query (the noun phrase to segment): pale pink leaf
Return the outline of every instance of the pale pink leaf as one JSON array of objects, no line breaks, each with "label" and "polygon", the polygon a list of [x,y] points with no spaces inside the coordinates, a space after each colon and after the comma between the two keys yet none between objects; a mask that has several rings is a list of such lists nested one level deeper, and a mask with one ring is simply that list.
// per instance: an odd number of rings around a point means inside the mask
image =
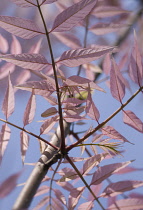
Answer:
[{"label": "pale pink leaf", "polygon": [[66,205],[66,199],[62,192],[61,191],[57,189],[53,189],[54,192],[56,197],[62,204]]},{"label": "pale pink leaf", "polygon": [[22,162],[24,163],[26,152],[28,148],[29,144],[29,138],[28,134],[23,131],[20,132],[21,146],[21,154]]},{"label": "pale pink leaf", "polygon": [[74,189],[73,185],[68,182],[59,182],[55,183],[57,184],[63,188],[64,189],[70,192]]},{"label": "pale pink leaf", "polygon": [[110,73],[111,67],[111,60],[110,53],[107,53],[104,58],[103,63],[103,70],[106,75],[108,75]]},{"label": "pale pink leaf", "polygon": [[[100,185],[94,185],[90,186],[91,190],[93,191],[95,196],[98,197],[99,197],[100,192],[102,188],[102,183],[98,184]],[[94,201],[95,199],[93,195],[93,193],[92,195],[90,191],[88,197],[88,201]]]},{"label": "pale pink leaf", "polygon": [[64,108],[64,113],[69,116],[70,115],[79,115],[84,111],[85,107],[86,106],[82,106],[78,107],[72,106],[68,104],[66,104]]},{"label": "pale pink leaf", "polygon": [[45,196],[44,199],[43,197],[41,201],[40,199],[40,201],[36,206],[36,207],[32,209],[34,210],[39,210],[44,206],[47,204],[48,204],[49,200],[49,196]]},{"label": "pale pink leaf", "polygon": [[25,53],[21,54],[14,54],[0,55],[0,59],[4,60],[8,62],[12,63],[25,69],[28,69],[40,71],[44,68],[48,66],[49,64],[45,57],[40,54],[30,54]]},{"label": "pale pink leaf", "polygon": [[23,122],[24,126],[25,126],[33,121],[35,114],[36,106],[36,102],[34,89],[33,89],[30,97],[25,110],[23,118]]},{"label": "pale pink leaf", "polygon": [[73,180],[79,177],[79,174],[78,176],[74,169],[69,168],[65,167],[67,168],[64,168],[57,172],[63,177],[58,181],[62,182],[66,182],[72,180]]},{"label": "pale pink leaf", "polygon": [[7,124],[3,124],[1,129],[0,136],[0,163],[1,161],[3,156],[8,144],[10,138],[11,132],[11,131]]},{"label": "pale pink leaf", "polygon": [[21,174],[21,172],[17,172],[19,173],[16,173],[7,178],[4,182],[0,184],[0,197],[1,199],[5,197],[13,191],[17,184],[17,180]]},{"label": "pale pink leaf", "polygon": [[13,113],[15,105],[14,90],[10,79],[10,75],[9,74],[8,80],[8,84],[7,88],[3,102],[2,107],[2,111],[6,117],[7,120],[12,113]]},{"label": "pale pink leaf", "polygon": [[0,27],[1,27],[10,33],[24,39],[30,39],[40,34],[44,34],[32,20],[23,19],[18,17],[2,16],[0,16]]},{"label": "pale pink leaf", "polygon": [[92,13],[93,14],[97,17],[100,18],[110,17],[112,16],[129,13],[130,12],[119,7],[113,6],[105,6],[103,5],[101,6],[96,7]]},{"label": "pale pink leaf", "polygon": [[87,16],[94,7],[96,5],[97,1],[98,0],[83,0],[71,6],[66,9],[61,13],[57,16],[55,20],[51,31],[57,32],[61,32],[70,30],[71,29]]},{"label": "pale pink leaf", "polygon": [[6,53],[7,52],[9,47],[8,44],[7,40],[0,34],[0,50],[2,53]]},{"label": "pale pink leaf", "polygon": [[129,173],[137,171],[143,171],[143,168],[138,168],[127,166],[127,167],[120,170],[121,171],[119,171],[115,173],[120,175],[121,174]]},{"label": "pale pink leaf", "polygon": [[45,111],[41,114],[41,117],[48,117],[54,115],[58,113],[57,109],[55,107],[51,107]]},{"label": "pale pink leaf", "polygon": [[36,43],[35,42],[33,46],[32,44],[32,48],[31,46],[29,53],[31,54],[35,53],[33,54],[38,54],[40,50],[41,46],[42,39],[39,39]]},{"label": "pale pink leaf", "polygon": [[113,164],[102,166],[104,167],[99,167],[95,173],[93,175],[92,180],[90,185],[97,185],[99,184],[113,174],[118,171],[125,167],[133,161],[126,161],[128,162],[118,163]]},{"label": "pale pink leaf", "polygon": [[40,129],[40,136],[42,134],[46,134],[51,130],[58,120],[58,116],[55,116],[46,120],[45,121],[42,125]]},{"label": "pale pink leaf", "polygon": [[126,111],[124,111],[123,114],[123,122],[128,125],[132,127],[142,133],[143,131],[143,123],[142,122],[132,111],[128,110]]},{"label": "pale pink leaf", "polygon": [[139,49],[139,46],[138,46],[136,34],[134,34],[134,45],[132,50],[131,59],[130,57],[129,71],[129,75],[134,82],[140,85],[141,85],[142,80],[143,76],[143,72],[142,59],[141,53]]},{"label": "pale pink leaf", "polygon": [[13,73],[15,69],[15,65],[11,63],[5,63],[2,67],[1,65],[0,72],[0,79],[2,79],[6,77],[7,75],[8,77],[9,72],[11,75],[12,71]]},{"label": "pale pink leaf", "polygon": [[81,47],[81,43],[80,43],[79,39],[72,34],[62,33],[54,33],[54,34],[56,37],[58,39],[67,46],[71,48],[77,48]]},{"label": "pale pink leaf", "polygon": [[91,95],[91,94],[89,91],[87,99],[86,108],[85,110],[88,116],[92,118],[94,120],[98,121],[100,116],[100,114],[93,101]]},{"label": "pale pink leaf", "polygon": [[24,70],[20,72],[17,76],[17,77],[15,81],[16,86],[17,85],[21,84],[25,82],[29,79],[30,79],[31,75],[30,71],[26,70]]},{"label": "pale pink leaf", "polygon": [[112,139],[116,139],[120,140],[124,142],[130,142],[128,140],[117,131],[111,126],[107,126],[103,128],[102,127],[102,131],[103,135],[105,135],[112,138]]},{"label": "pale pink leaf", "polygon": [[46,193],[48,193],[49,189],[49,187],[45,185],[44,185],[40,187],[37,191],[34,197],[42,195]]},{"label": "pale pink leaf", "polygon": [[107,210],[117,210],[117,205],[119,209],[124,210],[138,210],[143,208],[143,199],[135,198],[130,198],[128,199],[124,199],[116,201],[116,204],[111,204],[113,205],[109,206]]},{"label": "pale pink leaf", "polygon": [[20,43],[17,38],[13,35],[12,37],[11,50],[10,49],[11,54],[21,54],[22,52],[22,48]]},{"label": "pale pink leaf", "polygon": [[81,120],[85,120],[87,118],[77,115],[79,114],[75,115],[68,115],[68,114],[64,116],[64,118],[66,121],[67,122],[71,123],[72,122],[76,122]]},{"label": "pale pink leaf", "polygon": [[112,96],[116,99],[121,102],[125,94],[125,86],[123,82],[122,81],[122,77],[121,72],[120,72],[118,67],[113,58],[112,60],[112,64],[110,74],[110,88]]},{"label": "pale pink leaf", "polygon": [[87,159],[85,163],[83,165],[82,174],[85,175],[96,166],[105,158],[107,154],[103,154],[105,153],[101,154],[95,155]]},{"label": "pale pink leaf", "polygon": [[[37,5],[37,1],[35,0],[27,0],[29,1],[21,0],[10,0],[18,6],[27,8],[26,7],[38,6]],[[39,4],[39,5],[46,4],[50,4],[57,1],[58,0],[38,0]]]},{"label": "pale pink leaf", "polygon": [[69,105],[73,106],[77,106],[85,102],[85,100],[81,100],[76,98],[68,98],[63,101],[61,102],[63,103],[67,103]]},{"label": "pale pink leaf", "polygon": [[114,48],[115,47],[98,47],[96,48],[81,48],[79,49],[66,51],[62,54],[60,58],[57,62],[70,67],[75,67],[83,64],[88,63],[95,60],[99,58],[107,53],[111,52]]},{"label": "pale pink leaf", "polygon": [[121,193],[132,190],[139,187],[143,186],[143,181],[135,181],[131,180],[127,180],[125,181],[121,181],[114,183],[112,183],[108,185],[100,196],[101,197],[115,196],[119,194],[123,194]]},{"label": "pale pink leaf", "polygon": [[79,206],[78,206],[77,210],[92,210],[94,206],[94,203],[92,201],[88,201],[88,202],[83,203]]},{"label": "pale pink leaf", "polygon": [[97,35],[103,35],[109,33],[118,32],[116,31],[123,29],[121,28],[130,27],[126,24],[120,23],[98,23],[96,24],[89,29],[91,31]]},{"label": "pale pink leaf", "polygon": [[68,209],[74,209],[76,206],[79,200],[82,195],[83,191],[85,188],[86,187],[80,187],[73,189],[70,193],[68,200]]},{"label": "pale pink leaf", "polygon": [[52,209],[59,210],[65,210],[64,206],[62,205],[60,201],[56,198],[52,197],[52,205],[51,209],[54,210]]}]

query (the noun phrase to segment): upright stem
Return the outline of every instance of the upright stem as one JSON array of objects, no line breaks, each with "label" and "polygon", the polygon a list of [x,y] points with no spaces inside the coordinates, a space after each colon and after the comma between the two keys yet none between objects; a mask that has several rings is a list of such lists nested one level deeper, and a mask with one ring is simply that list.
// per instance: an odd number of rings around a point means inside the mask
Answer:
[{"label": "upright stem", "polygon": [[47,27],[42,13],[41,8],[39,4],[38,0],[37,0],[37,4],[40,15],[41,16],[44,27],[46,34],[47,41],[49,46],[50,53],[52,64],[54,75],[55,82],[56,86],[57,97],[58,101],[58,107],[59,115],[60,119],[59,120],[61,132],[61,152],[64,153],[65,149],[65,136],[64,132],[63,119],[62,108],[61,103],[60,92],[58,82],[57,76],[55,63],[54,58],[53,52],[50,40],[49,33],[47,29]]}]

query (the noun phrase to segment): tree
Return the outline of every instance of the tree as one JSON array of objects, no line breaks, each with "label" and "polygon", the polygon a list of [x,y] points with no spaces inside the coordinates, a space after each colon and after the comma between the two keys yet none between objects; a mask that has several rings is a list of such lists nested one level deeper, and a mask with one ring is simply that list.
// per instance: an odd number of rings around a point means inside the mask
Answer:
[{"label": "tree", "polygon": [[[34,196],[43,195],[34,209],[54,209],[143,209],[143,195],[137,191],[131,194],[130,190],[143,186],[143,180],[128,178],[128,174],[135,171],[140,172],[142,168],[136,167],[131,154],[129,160],[122,161],[119,157],[125,156],[124,143],[131,147],[136,143],[128,139],[128,125],[133,133],[143,133],[143,123],[136,109],[130,108],[130,104],[134,101],[138,101],[143,89],[142,82],[143,73],[141,43],[141,30],[142,1],[136,2],[136,9],[134,13],[125,9],[122,1],[76,0],[69,1],[45,0],[11,0],[16,12],[21,12],[18,17],[0,15],[0,25],[3,35],[0,36],[1,62],[0,77],[2,82],[1,87],[6,89],[2,104],[2,111],[5,117],[1,117],[1,163],[4,158],[11,134],[12,127],[16,128],[16,133],[20,131],[21,153],[22,163],[25,164],[25,157],[29,146],[30,136],[39,141],[41,155],[32,172],[12,208],[13,210],[28,209]],[[21,94],[15,92],[19,90],[31,92],[20,124],[13,122],[8,118],[14,113],[15,105],[15,95],[21,98]],[[17,184],[17,181],[24,172],[21,170],[5,179],[0,186],[0,198],[4,198],[13,191]],[[33,122],[36,111],[36,102],[37,98],[42,108],[41,114],[42,120],[42,126],[37,122]],[[37,123],[40,131],[29,131],[31,122],[37,129]],[[19,17],[22,13],[34,17],[35,21],[29,18]],[[105,110],[105,118],[103,109],[109,108],[115,104],[109,115]],[[119,115],[118,126],[114,125],[114,119]],[[9,6],[10,0],[3,6],[2,11]],[[48,104],[45,111],[42,105],[45,100]],[[119,126],[123,126],[126,132],[125,136]],[[118,174],[124,175],[124,179],[116,178]],[[44,8],[52,12],[51,16],[45,12]],[[113,156],[117,162],[112,162]],[[110,43],[111,37],[115,42]],[[34,143],[32,148],[35,152],[35,148]],[[116,177],[112,180],[111,174]],[[106,100],[107,95],[111,100]],[[104,204],[107,199],[109,204]],[[52,11],[58,11],[58,15]],[[40,100],[36,96],[40,94]],[[14,140],[18,142],[19,138]]]}]

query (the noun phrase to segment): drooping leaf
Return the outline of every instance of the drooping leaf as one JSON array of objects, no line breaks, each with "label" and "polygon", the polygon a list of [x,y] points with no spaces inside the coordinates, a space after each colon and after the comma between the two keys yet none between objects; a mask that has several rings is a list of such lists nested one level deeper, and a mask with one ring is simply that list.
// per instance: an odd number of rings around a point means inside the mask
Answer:
[{"label": "drooping leaf", "polygon": [[93,101],[91,95],[90,91],[88,94],[86,105],[86,109],[85,110],[88,116],[92,118],[92,119],[97,121],[98,122],[100,115],[100,114]]},{"label": "drooping leaf", "polygon": [[114,173],[125,167],[133,161],[126,161],[128,162],[118,163],[112,164],[103,166],[98,168],[98,169],[93,175],[92,180],[90,185],[95,185],[99,184]]},{"label": "drooping leaf", "polygon": [[57,110],[55,107],[52,107],[48,109],[41,114],[41,117],[47,117],[57,114],[58,111]]},{"label": "drooping leaf", "polygon": [[7,52],[9,47],[8,44],[7,40],[0,34],[0,52],[5,53]]},{"label": "drooping leaf", "polygon": [[43,34],[44,34],[32,20],[23,19],[18,17],[2,16],[0,16],[0,27],[1,27],[10,33],[24,39],[30,39],[38,35]]},{"label": "drooping leaf", "polygon": [[79,188],[74,188],[70,193],[68,200],[68,209],[74,209],[76,206],[79,200],[82,195],[83,191],[85,188],[86,187],[77,187]]},{"label": "drooping leaf", "polygon": [[130,58],[129,71],[129,75],[132,80],[136,83],[140,85],[142,84],[143,73],[142,58],[141,53],[139,49],[139,46],[138,46],[136,34],[134,34],[134,45],[132,51],[131,57]]},{"label": "drooping leaf", "polygon": [[33,88],[32,93],[27,104],[24,114],[23,118],[23,122],[24,126],[25,126],[33,121],[35,114],[36,106],[36,102],[34,89]]},{"label": "drooping leaf", "polygon": [[13,73],[15,69],[15,65],[11,63],[5,63],[0,69],[0,79],[2,79],[8,76],[10,72],[11,75],[12,71]]},{"label": "drooping leaf", "polygon": [[118,67],[113,58],[112,60],[112,64],[110,74],[110,88],[112,96],[116,99],[121,102],[125,94],[125,86],[123,82],[122,81],[122,77],[121,72],[120,72]]},{"label": "drooping leaf", "polygon": [[42,125],[40,129],[40,136],[42,134],[46,134],[51,130],[58,120],[58,116],[55,116],[46,120],[45,121]]},{"label": "drooping leaf", "polygon": [[141,181],[125,180],[127,181],[121,181],[114,183],[112,183],[108,185],[100,196],[101,197],[115,196],[119,194],[123,194],[121,193],[132,190],[141,186],[143,186],[143,182]]},{"label": "drooping leaf", "polygon": [[[37,5],[37,1],[35,0],[27,0],[29,1],[22,0],[18,1],[20,0],[10,0],[18,6],[27,8],[26,7],[38,6]],[[48,4],[58,1],[56,0],[38,0],[39,4],[39,5]]]},{"label": "drooping leaf", "polygon": [[21,54],[22,52],[22,48],[20,43],[17,38],[13,35],[12,37],[11,50],[10,49],[11,54]]},{"label": "drooping leaf", "polygon": [[54,36],[56,36],[56,38],[60,40],[62,43],[71,48],[77,48],[81,47],[81,44],[78,38],[72,34],[62,33],[54,33]]},{"label": "drooping leaf", "polygon": [[40,38],[36,43],[35,42],[33,46],[32,44],[32,48],[31,46],[29,53],[32,54],[34,53],[37,54],[39,53],[41,46],[42,39]]},{"label": "drooping leaf", "polygon": [[3,102],[2,107],[2,111],[6,117],[7,120],[12,113],[13,113],[15,105],[14,91],[11,81],[10,76],[9,74],[8,80],[8,84],[7,88]]},{"label": "drooping leaf", "polygon": [[89,201],[84,203],[83,202],[80,206],[79,205],[77,210],[92,210],[94,206],[94,205],[93,201]]},{"label": "drooping leaf", "polygon": [[66,206],[66,202],[67,204],[66,199],[65,197],[61,191],[57,189],[53,189],[54,192],[56,197],[60,202]]},{"label": "drooping leaf", "polygon": [[21,54],[14,54],[0,55],[0,59],[4,60],[8,62],[12,63],[25,69],[29,69],[38,71],[42,71],[41,70],[49,65],[50,65],[44,56],[43,56],[39,54],[30,54],[25,53]]},{"label": "drooping leaf", "polygon": [[[29,79],[30,79],[31,75],[30,71],[26,70],[24,70],[20,72],[15,81],[16,86],[17,85],[21,84],[25,82]],[[8,64],[10,64],[9,62]]]},{"label": "drooping leaf", "polygon": [[75,50],[70,50],[66,51],[62,54],[60,58],[57,62],[70,67],[75,67],[83,64],[88,63],[99,58],[107,53],[112,51],[115,48],[113,47],[99,47],[95,48],[92,48],[94,49],[88,48],[83,48]]},{"label": "drooping leaf", "polygon": [[97,0],[83,0],[71,6],[66,9],[61,13],[57,16],[55,20],[52,28],[51,31],[58,32],[62,32],[67,31],[71,29],[87,16],[96,4],[97,2]]},{"label": "drooping leaf", "polygon": [[142,122],[132,111],[128,110],[126,111],[124,111],[123,114],[123,122],[128,125],[132,127],[142,133],[143,131],[143,123]]},{"label": "drooping leaf", "polygon": [[101,18],[109,17],[122,14],[127,14],[131,12],[126,10],[125,10],[119,7],[113,6],[107,6],[104,5],[96,7],[92,13],[92,15],[93,13],[96,17]]},{"label": "drooping leaf", "polygon": [[11,131],[7,124],[3,124],[1,129],[0,136],[0,163],[1,161],[3,156],[8,144],[10,138],[11,132]]},{"label": "drooping leaf", "polygon": [[75,171],[74,169],[69,168],[65,167],[67,168],[64,168],[57,172],[63,177],[58,181],[62,182],[66,182],[72,180],[73,180],[79,177]]},{"label": "drooping leaf", "polygon": [[28,148],[29,144],[29,138],[28,134],[23,131],[20,132],[21,146],[21,154],[22,162],[24,163],[26,152]]},{"label": "drooping leaf", "polygon": [[40,199],[40,201],[36,206],[36,207],[32,209],[34,210],[39,210],[44,206],[47,204],[48,204],[49,200],[49,196],[45,196],[44,199],[43,197],[41,201]]},{"label": "drooping leaf", "polygon": [[114,139],[116,139],[126,142],[130,142],[128,140],[117,131],[111,126],[107,126],[103,128],[102,127],[102,131],[103,135],[105,135]]},{"label": "drooping leaf", "polygon": [[49,189],[50,188],[46,185],[44,185],[40,187],[37,191],[34,197],[42,195],[46,193],[48,193]]},{"label": "drooping leaf", "polygon": [[15,188],[17,184],[17,180],[21,174],[21,172],[17,172],[19,173],[16,173],[7,178],[4,182],[0,184],[0,197],[1,199],[5,197],[12,192],[14,188]]},{"label": "drooping leaf", "polygon": [[[55,183],[57,184],[63,188],[64,189],[70,192],[74,189],[73,185],[68,182],[59,182]],[[71,158],[71,157],[70,156],[70,158]]]},{"label": "drooping leaf", "polygon": [[91,31],[97,35],[103,35],[109,33],[118,32],[116,31],[123,29],[121,28],[130,27],[126,24],[120,23],[98,23],[96,24],[89,29]]},{"label": "drooping leaf", "polygon": [[126,210],[138,210],[143,208],[143,199],[135,198],[130,198],[128,199],[124,199],[116,201],[116,204],[111,204],[113,205],[109,206],[107,210],[117,210],[117,205],[119,209]]},{"label": "drooping leaf", "polygon": [[107,154],[106,153],[104,154],[105,153],[101,154],[95,155],[87,159],[85,163],[83,165],[82,173],[83,175],[87,174],[91,169],[92,171],[92,168],[96,166],[105,158]]}]

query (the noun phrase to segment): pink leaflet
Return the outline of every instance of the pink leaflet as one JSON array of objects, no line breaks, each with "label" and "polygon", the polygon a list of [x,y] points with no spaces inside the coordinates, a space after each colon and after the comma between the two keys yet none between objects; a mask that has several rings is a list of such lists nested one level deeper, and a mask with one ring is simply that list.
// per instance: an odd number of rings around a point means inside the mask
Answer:
[{"label": "pink leaflet", "polygon": [[9,73],[10,73],[14,72],[15,68],[15,65],[11,63],[5,63],[2,67],[1,65],[0,72],[0,79],[2,79],[9,75]]},{"label": "pink leaflet", "polygon": [[0,34],[0,50],[2,53],[6,53],[7,52],[9,47],[8,44],[7,40]]},{"label": "pink leaflet", "polygon": [[68,182],[59,182],[55,183],[57,184],[63,188],[64,189],[70,192],[74,189],[73,185]]},{"label": "pink leaflet", "polygon": [[94,206],[94,203],[92,201],[88,201],[88,202],[83,203],[79,206],[78,206],[77,210],[92,210]]},{"label": "pink leaflet", "polygon": [[93,174],[92,180],[90,185],[97,185],[99,184],[114,173],[125,167],[133,161],[126,161],[128,162],[118,163],[113,164],[102,166],[104,167],[99,167],[97,171]]},{"label": "pink leaflet", "polygon": [[58,174],[64,177],[61,177],[59,181],[62,182],[66,182],[72,180],[73,180],[79,177],[79,175],[77,175],[76,171],[73,169],[65,167],[65,168],[62,169],[58,171]]},{"label": "pink leaflet", "polygon": [[32,20],[23,19],[18,17],[2,16],[0,16],[0,27],[1,27],[12,34],[22,38],[25,39],[30,39],[40,34],[44,34],[43,33]]},{"label": "pink leaflet", "polygon": [[20,72],[15,81],[16,86],[17,85],[21,84],[25,82],[29,79],[30,79],[31,75],[30,71],[26,70],[24,70]]},{"label": "pink leaflet", "polygon": [[24,164],[25,157],[27,149],[28,149],[29,143],[29,136],[27,135],[28,134],[23,131],[20,132],[21,146],[21,156],[23,164]]},{"label": "pink leaflet", "polygon": [[143,199],[135,198],[128,198],[130,199],[126,199],[118,200],[117,199],[116,204],[111,204],[113,205],[109,206],[107,210],[117,210],[117,205],[119,209],[126,210],[138,210],[143,208]]},{"label": "pink leaflet", "polygon": [[143,186],[143,181],[135,181],[131,180],[127,180],[125,181],[121,181],[114,183],[112,183],[108,185],[100,196],[101,197],[115,196],[119,194],[123,194],[121,193],[132,190],[141,186]]},{"label": "pink leaflet", "polygon": [[[38,6],[37,5],[37,1],[35,0],[27,0],[29,1],[22,0],[18,1],[20,0],[10,0],[18,6],[27,8],[26,7]],[[49,4],[54,2],[58,0],[38,0],[38,1],[40,5],[45,4]]]},{"label": "pink leaflet", "polygon": [[92,99],[91,94],[89,91],[88,94],[86,105],[86,109],[85,110],[88,116],[92,118],[92,119],[97,121],[98,122],[100,115],[100,114],[94,103]]},{"label": "pink leaflet", "polygon": [[10,138],[11,132],[11,131],[7,124],[3,124],[1,129],[0,136],[0,163],[1,161],[3,156],[8,144]]},{"label": "pink leaflet", "polygon": [[128,140],[117,131],[112,127],[111,126],[107,126],[103,128],[102,127],[102,131],[103,135],[105,135],[114,139],[116,139],[120,140],[124,142],[130,142]]},{"label": "pink leaflet", "polygon": [[25,110],[23,118],[23,122],[24,126],[25,126],[33,121],[35,114],[36,106],[36,102],[34,89],[33,89],[30,97]]},{"label": "pink leaflet", "polygon": [[58,120],[58,116],[55,116],[46,120],[45,121],[42,125],[40,129],[40,136],[42,134],[46,134],[51,130]]},{"label": "pink leaflet", "polygon": [[81,47],[81,44],[78,38],[72,34],[62,33],[54,33],[54,35],[55,35],[57,39],[59,39],[62,43],[71,48],[77,48]]},{"label": "pink leaflet", "polygon": [[113,58],[112,60],[112,64],[110,74],[110,88],[112,96],[116,99],[121,102],[125,94],[125,86],[123,82],[122,81],[122,77],[121,73],[118,68],[117,64],[115,62]]},{"label": "pink leaflet", "polygon": [[140,85],[142,84],[143,72],[142,60],[141,53],[139,49],[139,47],[137,42],[136,33],[134,36],[134,45],[132,50],[131,59],[130,57],[129,71],[129,75],[132,80],[136,83]]},{"label": "pink leaflet", "polygon": [[105,6],[101,5],[101,6],[96,7],[92,13],[94,15],[99,18],[102,18],[109,17],[122,14],[128,13],[131,11],[124,10],[121,8],[113,6]]},{"label": "pink leaflet", "polygon": [[82,174],[83,175],[85,175],[96,166],[105,158],[107,154],[105,153],[101,154],[98,154],[91,157],[87,159],[83,165]]},{"label": "pink leaflet", "polygon": [[33,46],[32,44],[32,48],[31,46],[29,53],[31,54],[35,53],[33,54],[38,54],[40,50],[41,46],[42,39],[40,38],[36,43],[35,42]]},{"label": "pink leaflet", "polygon": [[77,106],[85,102],[87,100],[82,100],[74,98],[68,98],[65,100],[61,102],[64,103],[65,103],[69,105],[70,106]]},{"label": "pink leaflet", "polygon": [[123,122],[128,125],[142,133],[143,133],[143,123],[142,122],[132,111],[128,110],[126,111],[124,111],[123,114]]},{"label": "pink leaflet", "polygon": [[55,20],[52,28],[50,32],[52,31],[57,32],[62,32],[67,31],[71,29],[87,16],[96,4],[97,2],[97,0],[83,0],[69,7],[62,12],[57,16]]},{"label": "pink leaflet", "polygon": [[74,50],[70,50],[66,51],[62,54],[60,58],[57,62],[70,67],[75,67],[83,64],[88,63],[97,59],[109,52],[110,52],[115,48],[113,47],[94,47],[93,49],[91,48],[82,48]]},{"label": "pink leaflet", "polygon": [[121,174],[130,173],[136,171],[143,171],[143,168],[138,168],[127,166],[127,167],[122,169],[118,172],[115,173],[120,175]]},{"label": "pink leaflet", "polygon": [[75,122],[80,120],[84,120],[86,118],[78,115],[79,114],[75,115],[70,115],[66,114],[68,115],[64,116],[64,118],[66,121],[67,122]]},{"label": "pink leaflet", "polygon": [[41,117],[48,117],[54,115],[58,113],[57,109],[55,107],[51,107],[49,108],[41,114]]},{"label": "pink leaflet", "polygon": [[34,210],[39,210],[44,206],[47,204],[48,204],[49,200],[49,196],[46,196],[41,200],[40,201],[36,206],[36,207],[32,209]]},{"label": "pink leaflet", "polygon": [[25,69],[29,69],[38,71],[42,71],[41,70],[49,65],[50,65],[46,59],[45,57],[40,54],[32,54],[25,53],[21,54],[14,54],[0,55],[0,59],[4,60],[8,62],[12,63]]},{"label": "pink leaflet", "polygon": [[66,199],[65,197],[61,191],[57,189],[53,189],[54,192],[56,197],[60,202],[66,206],[66,202],[67,204]]},{"label": "pink leaflet", "polygon": [[17,172],[19,173],[16,173],[7,178],[4,182],[0,184],[0,197],[1,199],[5,197],[13,191],[17,184],[17,180],[21,174],[21,172]]},{"label": "pink leaflet", "polygon": [[6,119],[8,119],[14,111],[15,104],[14,91],[10,78],[10,76],[9,74],[8,80],[8,84],[7,88],[3,102],[2,107],[2,111],[6,117]]},{"label": "pink leaflet", "polygon": [[102,23],[98,23],[93,26],[89,29],[91,31],[97,35],[103,35],[108,33],[112,33],[117,31],[120,30],[125,27],[129,27],[129,25],[121,23],[104,23],[100,22]]},{"label": "pink leaflet", "polygon": [[22,52],[22,48],[20,43],[17,38],[13,35],[12,37],[11,50],[10,49],[11,54],[21,54]]},{"label": "pink leaflet", "polygon": [[74,188],[70,193],[68,200],[68,209],[74,209],[78,203],[79,200],[82,195],[83,191],[84,191],[85,187],[77,187],[79,188]]},{"label": "pink leaflet", "polygon": [[40,187],[37,191],[34,197],[42,195],[46,193],[48,193],[49,189],[50,188],[46,185],[44,185]]}]

